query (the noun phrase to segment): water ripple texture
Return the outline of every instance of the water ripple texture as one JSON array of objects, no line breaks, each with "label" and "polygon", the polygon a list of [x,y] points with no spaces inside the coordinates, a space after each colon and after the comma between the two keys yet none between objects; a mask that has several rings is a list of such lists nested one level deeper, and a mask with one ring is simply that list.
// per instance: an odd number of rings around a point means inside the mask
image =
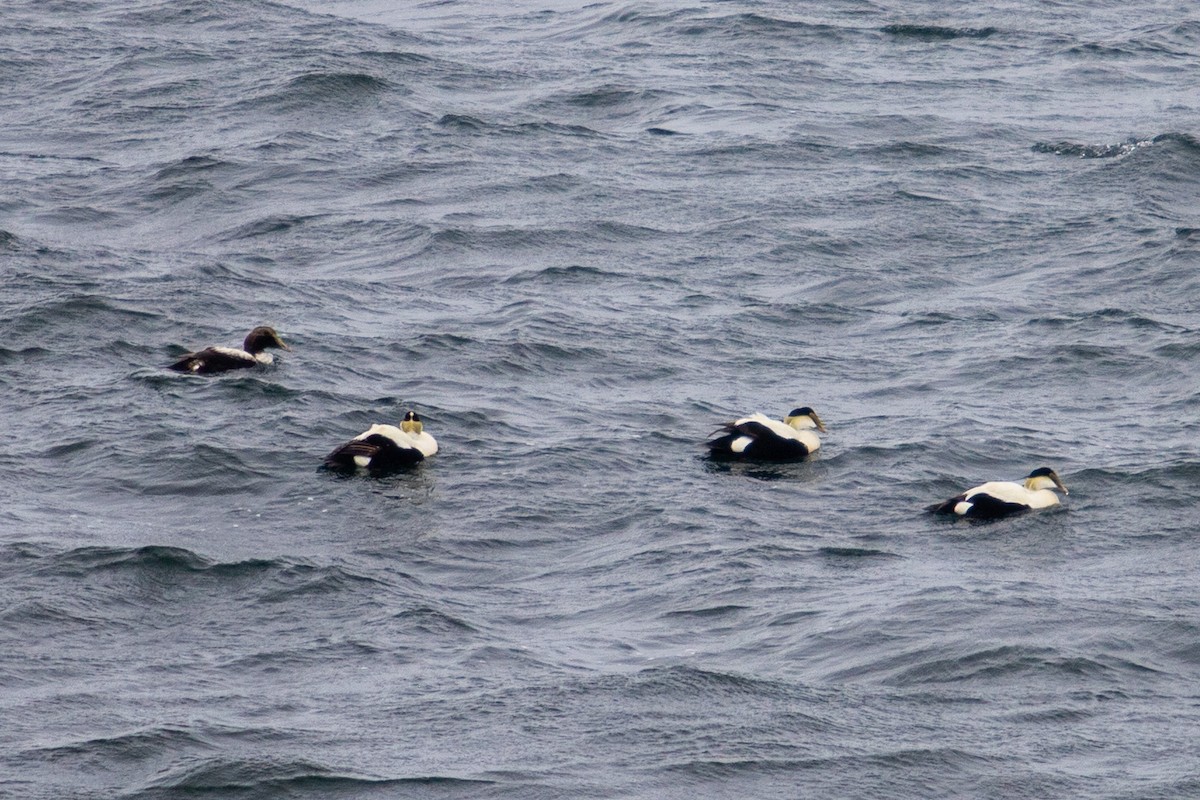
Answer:
[{"label": "water ripple texture", "polygon": [[[27,798],[696,798],[1196,797],[1200,606],[1196,600],[1200,385],[1200,138],[1195,80],[1200,10],[1180,0],[1119,4],[702,1],[387,4],[381,0],[10,0],[0,32],[0,563],[0,795]],[[702,443],[725,423],[757,410],[776,418],[807,404],[827,423],[820,451],[800,464],[710,462]],[[922,509],[988,479],[1012,480],[1051,465],[1071,490],[1057,510],[979,524],[931,518]],[[419,466],[392,474],[341,476],[320,469],[332,448],[415,409],[441,450]],[[167,370],[183,352],[237,344],[257,324],[274,326],[289,345],[270,365],[211,377]]]}]

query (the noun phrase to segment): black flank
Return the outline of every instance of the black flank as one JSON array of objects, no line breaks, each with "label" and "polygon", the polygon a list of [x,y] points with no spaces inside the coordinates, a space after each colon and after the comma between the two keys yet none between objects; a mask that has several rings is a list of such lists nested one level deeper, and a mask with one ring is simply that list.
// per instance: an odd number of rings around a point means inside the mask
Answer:
[{"label": "black flank", "polygon": [[241,357],[232,355],[210,348],[187,354],[168,367],[175,371],[199,374],[212,374],[231,370],[248,368],[256,366],[259,362],[249,356]]}]

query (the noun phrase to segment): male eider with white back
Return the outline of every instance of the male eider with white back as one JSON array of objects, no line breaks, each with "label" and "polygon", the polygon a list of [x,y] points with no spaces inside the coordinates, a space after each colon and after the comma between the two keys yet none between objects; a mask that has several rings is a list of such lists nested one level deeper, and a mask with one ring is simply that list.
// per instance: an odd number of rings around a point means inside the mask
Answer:
[{"label": "male eider with white back", "polygon": [[814,410],[807,406],[794,409],[781,421],[772,419],[760,413],[756,413],[723,426],[717,433],[723,434],[705,443],[714,458],[777,461],[789,461],[802,460],[818,449],[822,444],[813,429],[824,432],[824,425]]},{"label": "male eider with white back", "polygon": [[1068,493],[1066,488],[1054,470],[1048,467],[1042,467],[1034,470],[1020,482],[992,481],[973,488],[946,501],[929,507],[930,512],[938,514],[951,514],[974,519],[993,519],[1058,505],[1060,501],[1056,492]]},{"label": "male eider with white back", "polygon": [[438,452],[438,445],[433,436],[423,430],[423,423],[417,414],[410,410],[406,414],[399,427],[386,424],[374,424],[369,429],[337,449],[325,458],[324,465],[327,469],[351,472],[362,469],[375,474],[384,473],[415,465]]},{"label": "male eider with white back", "polygon": [[197,374],[209,374],[273,364],[273,357],[265,351],[269,348],[290,350],[273,328],[266,326],[255,327],[246,337],[242,349],[219,346],[210,347],[194,352],[186,354],[169,367],[176,371]]}]

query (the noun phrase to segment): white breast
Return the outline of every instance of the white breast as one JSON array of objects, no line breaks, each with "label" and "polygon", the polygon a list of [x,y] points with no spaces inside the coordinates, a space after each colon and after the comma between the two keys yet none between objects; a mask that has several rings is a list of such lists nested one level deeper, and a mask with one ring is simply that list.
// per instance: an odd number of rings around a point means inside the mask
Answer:
[{"label": "white breast", "polygon": [[407,434],[415,447],[426,457],[432,456],[438,452],[438,446],[436,440],[428,433],[423,431],[418,434]]},{"label": "white breast", "polygon": [[821,444],[820,440],[814,432],[807,430],[801,430],[797,431],[793,430],[794,438],[805,444],[809,451],[812,452],[820,448]]}]

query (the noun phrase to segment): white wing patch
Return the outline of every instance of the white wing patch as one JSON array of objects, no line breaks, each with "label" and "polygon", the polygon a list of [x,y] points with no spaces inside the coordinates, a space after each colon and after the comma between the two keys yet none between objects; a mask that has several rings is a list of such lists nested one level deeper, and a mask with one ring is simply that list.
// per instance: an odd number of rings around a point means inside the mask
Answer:
[{"label": "white wing patch", "polygon": [[781,421],[770,418],[760,412],[757,412],[745,418],[738,420],[735,424],[739,425],[749,422],[755,422],[761,424],[766,427],[781,438],[790,439],[796,438],[796,430]]},{"label": "white wing patch", "polygon": [[1002,502],[1020,504],[1031,508],[1043,508],[1054,505],[1060,502],[1056,493],[1048,489],[1032,490],[1026,489],[1022,484],[1004,481],[993,481],[981,485],[968,491],[966,500],[958,506],[966,505],[975,495],[985,494]]},{"label": "white wing patch", "polygon": [[967,500],[978,494],[984,494],[1004,502],[1013,503],[1028,504],[1030,492],[1018,483],[1002,481],[993,481],[981,485],[970,490],[967,494]]},{"label": "white wing patch", "polygon": [[401,447],[419,450],[425,458],[438,453],[438,445],[433,436],[424,431],[419,434],[409,434],[396,426],[385,424],[373,424],[368,430],[356,436],[353,440],[362,440],[372,435],[378,434],[391,440]]},{"label": "white wing patch", "polygon": [[355,440],[362,440],[376,434],[383,436],[391,440],[401,447],[416,447],[411,437],[399,428],[395,426],[384,424],[373,424],[368,430],[355,437]]},{"label": "white wing patch", "polygon": [[246,361],[254,361],[255,357],[243,350],[231,347],[218,346],[210,348],[212,351],[228,357]]},{"label": "white wing patch", "polygon": [[[739,425],[749,422],[759,423],[768,429],[780,439],[798,441],[804,444],[811,453],[821,447],[820,440],[815,433],[807,429],[798,430],[784,422],[771,418],[760,412],[755,412],[749,416],[736,421],[734,425]],[[747,439],[743,440],[735,440],[730,449],[736,453],[741,453],[751,440]],[[740,448],[738,446],[738,441],[744,441]]]}]

